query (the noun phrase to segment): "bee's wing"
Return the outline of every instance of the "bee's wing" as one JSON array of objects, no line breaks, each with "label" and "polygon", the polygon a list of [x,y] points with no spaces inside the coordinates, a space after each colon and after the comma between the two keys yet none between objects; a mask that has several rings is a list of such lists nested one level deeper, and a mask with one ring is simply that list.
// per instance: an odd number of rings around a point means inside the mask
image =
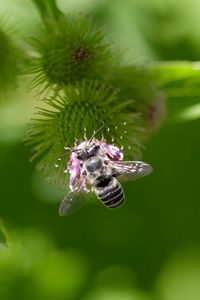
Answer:
[{"label": "bee's wing", "polygon": [[79,188],[78,188],[73,192],[69,191],[62,201],[59,208],[59,215],[62,216],[70,215],[72,213],[77,209],[81,207],[86,198],[86,196],[88,193]]},{"label": "bee's wing", "polygon": [[148,164],[144,162],[140,161],[111,161],[111,166],[113,170],[113,175],[117,177],[120,176],[124,176],[126,179],[135,180],[138,178],[145,176],[151,173],[152,171],[152,167]]}]

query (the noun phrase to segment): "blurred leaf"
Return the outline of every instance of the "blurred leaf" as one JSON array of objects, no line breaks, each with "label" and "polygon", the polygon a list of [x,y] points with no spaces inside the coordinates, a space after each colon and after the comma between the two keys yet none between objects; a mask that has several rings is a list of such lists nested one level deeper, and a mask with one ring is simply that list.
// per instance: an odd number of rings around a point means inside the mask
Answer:
[{"label": "blurred leaf", "polygon": [[138,291],[133,289],[123,289],[125,290],[118,288],[119,289],[105,288],[100,288],[95,290],[84,299],[87,300],[94,300],[92,299],[99,300],[108,300],[106,299],[113,300],[148,300],[153,299],[149,295],[143,292]]},{"label": "blurred leaf", "polygon": [[191,121],[200,117],[199,105],[200,103],[200,64],[196,62],[197,63],[185,62],[175,62],[173,63],[159,63],[153,67],[156,76],[160,83],[162,88],[166,94],[167,100],[167,107],[168,111],[167,116],[167,122],[184,122]]},{"label": "blurred leaf", "polygon": [[6,247],[7,245],[7,238],[6,237],[5,232],[2,221],[1,220],[0,218],[0,249]]},{"label": "blurred leaf", "polygon": [[3,231],[0,229],[0,249],[4,247],[5,247],[7,242],[6,237]]},{"label": "blurred leaf", "polygon": [[182,300],[187,300],[189,299],[196,300],[200,299],[200,264],[199,247],[193,247],[185,249],[174,254],[172,256],[168,261],[162,271],[159,277],[156,285],[158,293],[158,299],[173,300],[181,299]]}]

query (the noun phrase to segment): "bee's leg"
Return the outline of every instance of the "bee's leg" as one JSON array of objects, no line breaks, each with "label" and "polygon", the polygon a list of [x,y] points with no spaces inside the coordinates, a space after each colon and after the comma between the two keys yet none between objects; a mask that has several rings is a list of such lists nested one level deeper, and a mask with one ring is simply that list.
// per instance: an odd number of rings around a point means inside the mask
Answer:
[{"label": "bee's leg", "polygon": [[87,192],[91,192],[90,191],[88,188],[87,184],[87,180],[86,176],[82,175],[81,185],[83,190]]}]

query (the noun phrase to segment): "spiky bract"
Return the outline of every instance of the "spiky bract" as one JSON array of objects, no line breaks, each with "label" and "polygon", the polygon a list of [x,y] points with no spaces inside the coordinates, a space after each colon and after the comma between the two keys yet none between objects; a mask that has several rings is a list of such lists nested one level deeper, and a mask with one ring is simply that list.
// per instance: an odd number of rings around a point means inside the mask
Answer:
[{"label": "spiky bract", "polygon": [[103,30],[99,30],[89,18],[82,15],[75,16],[77,17],[63,16],[58,19],[60,20],[48,22],[42,31],[40,37],[35,42],[35,48],[39,55],[34,61],[33,71],[36,74],[33,82],[35,85],[42,84],[47,87],[53,84],[59,87],[69,84],[73,84],[84,79],[102,79],[106,81],[112,72],[113,58],[113,54],[110,45],[106,42]]},{"label": "spiky bract", "polygon": [[[142,129],[138,127],[138,114],[133,113],[129,113],[127,108],[131,105],[131,103],[118,98],[116,94],[106,87],[98,82],[92,83],[86,81],[74,86],[68,86],[63,96],[59,96],[55,99],[50,99],[46,100],[47,108],[39,108],[37,113],[39,117],[33,120],[30,130],[28,138],[29,143],[33,145],[34,157],[38,157],[40,161],[38,165],[40,169],[43,169],[45,173],[51,177],[50,179],[62,187],[66,185],[66,175],[62,173],[68,158],[61,161],[58,169],[55,169],[56,157],[64,153],[64,146],[73,147],[75,139],[83,140],[86,127],[86,132],[88,140],[94,132],[103,124],[105,125],[102,131],[98,135],[99,139],[103,135],[106,139],[108,143],[113,143],[118,146],[124,148],[125,154],[131,153],[137,159],[139,155],[141,146],[139,136]],[[132,146],[131,151],[129,146]]]}]

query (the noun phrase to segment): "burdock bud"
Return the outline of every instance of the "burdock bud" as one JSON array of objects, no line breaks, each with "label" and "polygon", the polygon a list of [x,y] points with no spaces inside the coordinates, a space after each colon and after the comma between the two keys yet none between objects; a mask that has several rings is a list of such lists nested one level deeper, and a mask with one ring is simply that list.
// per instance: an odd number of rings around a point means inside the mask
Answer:
[{"label": "burdock bud", "polygon": [[106,40],[104,32],[96,26],[94,24],[87,16],[79,15],[75,17],[70,17],[62,16],[56,21],[49,21],[42,30],[38,39],[34,43],[37,54],[34,58],[33,72],[35,73],[35,78],[33,81],[34,85],[43,84],[45,88],[51,85],[62,87],[68,84],[72,84],[85,79],[103,79],[105,82],[112,72],[113,60],[113,54],[110,46]]},{"label": "burdock bud", "polygon": [[130,111],[140,113],[140,118],[141,126],[145,127],[144,134],[144,139],[149,138],[152,133],[159,129],[163,121],[166,114],[166,109],[165,94],[160,89],[157,81],[153,73],[150,68],[145,67],[141,66],[127,66],[129,67],[120,68],[116,71],[113,77],[113,85],[114,87],[118,86],[118,95],[127,99],[133,99],[129,107]]},{"label": "burdock bud", "polygon": [[131,157],[138,160],[141,148],[140,136],[143,129],[138,126],[139,121],[139,117],[137,113],[133,113],[129,111],[130,102],[123,99],[119,99],[118,95],[108,88],[98,82],[92,83],[85,81],[75,86],[70,84],[66,89],[62,96],[58,96],[53,99],[49,99],[45,100],[47,106],[44,108],[39,108],[37,112],[37,117],[33,120],[28,134],[27,141],[32,145],[33,157],[38,159],[38,167],[43,170],[49,179],[61,187],[66,187],[67,179],[67,175],[63,173],[69,157],[57,161],[56,158],[61,155],[66,153],[72,147],[77,143],[86,139],[90,139],[93,133],[103,125],[102,129],[97,136],[98,139],[104,138],[107,143],[115,145],[124,152],[126,159]]},{"label": "burdock bud", "polygon": [[164,93],[161,92],[157,94],[157,96],[150,101],[145,108],[144,113],[143,111],[144,116],[144,120],[146,120],[146,126],[147,130],[151,133],[153,133],[159,129],[163,122],[165,118],[166,114],[166,101]]}]

